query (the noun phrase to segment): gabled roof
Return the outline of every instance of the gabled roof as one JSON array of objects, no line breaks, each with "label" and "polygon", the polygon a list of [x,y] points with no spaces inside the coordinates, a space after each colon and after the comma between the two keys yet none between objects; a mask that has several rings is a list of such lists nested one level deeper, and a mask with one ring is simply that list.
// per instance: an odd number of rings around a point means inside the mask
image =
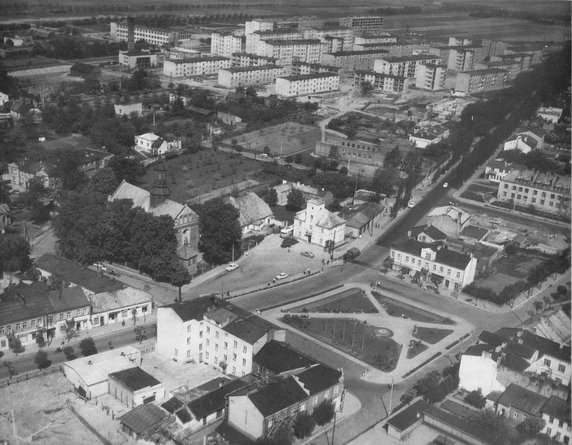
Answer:
[{"label": "gabled roof", "polygon": [[90,303],[82,288],[77,286],[69,287],[58,290],[50,291],[48,297],[54,310],[58,312],[67,310],[85,307],[89,307]]},{"label": "gabled roof", "polygon": [[237,379],[211,392],[188,403],[188,406],[192,414],[198,419],[202,419],[225,408],[227,395],[249,384],[241,379]]},{"label": "gabled roof", "polygon": [[190,300],[186,300],[180,303],[175,303],[161,307],[164,308],[170,308],[176,313],[183,322],[194,320],[199,321],[203,319],[204,315],[214,304],[210,297],[201,297]]},{"label": "gabled roof", "polygon": [[459,417],[435,406],[429,406],[424,412],[424,416],[436,419],[454,429],[491,445],[495,445],[496,441],[495,439],[488,429],[485,429],[476,422]]},{"label": "gabled roof", "polygon": [[265,418],[290,406],[302,401],[308,398],[308,394],[303,390],[293,376],[286,379],[272,383],[248,395],[249,399]]},{"label": "gabled roof", "polygon": [[10,286],[5,289],[3,294],[0,294],[0,326],[4,326],[11,323],[32,318],[45,316],[46,312],[51,310],[51,303],[48,298],[49,288],[44,282],[36,281],[29,285],[22,283]]},{"label": "gabled roof", "polygon": [[513,383],[511,383],[500,397],[497,402],[504,406],[512,407],[530,414],[537,416],[539,416],[542,408],[548,399],[541,395]]},{"label": "gabled roof", "polygon": [[389,419],[388,424],[398,430],[402,432],[414,424],[419,420],[419,415],[423,413],[429,406],[422,398],[411,405],[395,415]]},{"label": "gabled roof", "polygon": [[306,390],[312,395],[320,392],[337,384],[342,377],[342,372],[322,364],[318,364],[307,369],[301,372],[296,375],[297,379],[301,382]]},{"label": "gabled roof", "polygon": [[269,217],[272,217],[273,213],[268,204],[264,200],[254,193],[250,192],[242,196],[236,198],[232,197],[227,198],[229,203],[239,210],[239,222],[241,227],[244,227]]},{"label": "gabled roof", "polygon": [[277,328],[276,326],[265,320],[259,317],[253,315],[246,318],[238,318],[233,321],[223,328],[224,331],[250,344],[254,344],[261,338],[267,335],[267,332]]},{"label": "gabled roof", "polygon": [[339,215],[346,220],[346,226],[351,227],[357,228],[361,228],[372,220],[381,213],[383,212],[384,208],[382,205],[371,202],[367,202],[356,211],[349,212]]},{"label": "gabled roof", "polygon": [[184,406],[183,402],[181,402],[178,398],[174,397],[171,397],[168,401],[161,404],[161,407],[171,414],[173,414],[182,407]]},{"label": "gabled roof", "polygon": [[[520,330],[517,328],[502,328],[495,332],[497,335],[506,340],[512,339],[513,341],[522,340],[522,346],[539,352],[541,356],[548,355],[569,363],[571,362],[571,351],[570,346],[562,346],[555,342],[536,335],[526,330]],[[519,330],[522,334],[518,337]]]},{"label": "gabled roof", "polygon": [[456,221],[460,218],[461,225],[463,225],[471,218],[470,214],[454,206],[440,206],[442,207],[437,207],[432,210],[427,216],[428,218],[432,217],[441,216],[447,216]]},{"label": "gabled roof", "polygon": [[560,398],[552,395],[544,405],[541,411],[542,413],[556,418],[556,419],[564,421],[570,424],[571,412],[571,408],[569,403],[564,400]]},{"label": "gabled roof", "polygon": [[509,347],[506,348],[499,352],[496,352],[496,346],[485,344],[480,344],[469,347],[463,354],[463,356],[469,355],[470,356],[481,356],[483,352],[488,352],[490,355],[490,360],[496,361],[500,360],[499,364],[504,367],[518,373],[522,373],[530,367],[530,363],[520,355],[516,353]]},{"label": "gabled roof", "polygon": [[149,430],[157,425],[167,417],[167,414],[154,404],[145,404],[136,407],[119,418],[120,422],[136,434],[141,434]]},{"label": "gabled roof", "polygon": [[119,381],[128,389],[134,392],[144,388],[157,386],[161,384],[157,379],[139,367],[134,367],[115,372],[109,375],[109,377]]},{"label": "gabled roof", "polygon": [[136,136],[140,139],[143,139],[148,140],[153,142],[161,138],[157,135],[153,133],[146,133]]},{"label": "gabled roof", "polygon": [[3,214],[9,214],[11,210],[10,209],[9,205],[5,203],[0,203],[0,215]]},{"label": "gabled roof", "polygon": [[435,227],[431,225],[426,225],[422,226],[416,226],[411,229],[411,234],[412,238],[417,239],[420,234],[424,233],[432,239],[436,241],[441,240],[445,240],[447,237],[447,235]]},{"label": "gabled roof", "polygon": [[429,247],[436,251],[435,262],[441,264],[453,267],[461,270],[465,269],[471,260],[471,256],[464,254],[445,248],[438,249],[437,246],[423,243],[413,239],[408,239],[404,241],[393,245],[392,244],[391,248],[401,252],[409,253],[410,255],[421,256],[421,249]]},{"label": "gabled roof", "polygon": [[466,227],[465,227],[459,235],[479,240],[488,233],[488,230],[484,228],[476,226],[470,225]]},{"label": "gabled roof", "polygon": [[146,292],[130,287],[126,287],[128,288],[94,294],[88,297],[93,305],[93,312],[98,313],[130,307],[141,304],[145,304],[152,301],[152,296]]},{"label": "gabled roof", "polygon": [[280,374],[284,372],[308,367],[315,363],[313,360],[293,349],[288,344],[272,340],[263,346],[257,354],[253,357],[253,361],[264,368],[275,374]]}]

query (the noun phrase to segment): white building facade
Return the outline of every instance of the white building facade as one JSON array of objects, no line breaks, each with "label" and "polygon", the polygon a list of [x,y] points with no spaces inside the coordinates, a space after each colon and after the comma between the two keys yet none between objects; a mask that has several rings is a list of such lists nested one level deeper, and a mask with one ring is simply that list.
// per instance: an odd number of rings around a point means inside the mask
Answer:
[{"label": "white building facade", "polygon": [[296,76],[280,77],[276,79],[276,94],[285,97],[290,97],[334,91],[339,89],[339,74],[319,73],[317,74],[312,74]]}]

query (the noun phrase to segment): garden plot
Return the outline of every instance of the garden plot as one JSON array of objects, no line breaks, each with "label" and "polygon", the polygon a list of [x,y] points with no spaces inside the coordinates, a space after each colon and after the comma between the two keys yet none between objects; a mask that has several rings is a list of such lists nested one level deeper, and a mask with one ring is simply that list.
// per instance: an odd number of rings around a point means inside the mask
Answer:
[{"label": "garden plot", "polygon": [[320,312],[325,313],[329,312],[352,313],[378,313],[378,311],[370,301],[361,289],[356,288],[352,288],[315,302],[298,306],[289,310],[291,312]]},{"label": "garden plot", "polygon": [[416,321],[430,323],[447,324],[452,325],[456,323],[453,320],[402,302],[381,294],[373,290],[372,294],[377,301],[383,306],[387,314],[393,316],[407,318]]}]

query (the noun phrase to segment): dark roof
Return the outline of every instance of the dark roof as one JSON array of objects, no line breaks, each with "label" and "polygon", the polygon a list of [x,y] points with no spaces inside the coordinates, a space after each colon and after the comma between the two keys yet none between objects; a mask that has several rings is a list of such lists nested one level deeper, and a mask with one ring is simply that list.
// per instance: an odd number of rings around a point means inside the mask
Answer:
[{"label": "dark roof", "polygon": [[501,345],[504,341],[501,337],[496,334],[489,331],[483,330],[480,335],[479,334],[478,340],[482,342],[490,345],[497,346]]},{"label": "dark roof", "polygon": [[89,307],[90,303],[81,287],[76,286],[74,287],[69,287],[49,292],[48,297],[55,311],[60,311],[85,307]]},{"label": "dark roof", "polygon": [[342,376],[342,372],[322,364],[319,364],[297,374],[298,380],[303,384],[305,389],[309,391],[311,395],[318,393],[335,385],[339,382]]},{"label": "dark roof", "polygon": [[[541,337],[526,330],[519,330],[518,328],[502,328],[496,331],[497,335],[507,340],[512,339],[511,345],[516,341],[522,339],[522,345],[517,344],[526,348],[539,351],[540,356],[548,355],[569,363],[571,362],[571,351],[570,346],[565,346],[561,347],[559,343]],[[523,332],[522,333],[520,338],[517,336],[519,331]]]},{"label": "dark roof", "polygon": [[56,275],[64,280],[75,284],[96,293],[100,293],[118,290],[126,288],[126,285],[114,279],[109,278],[80,264],[52,254],[46,253],[35,260],[35,266],[52,274]]},{"label": "dark roof", "polygon": [[119,418],[120,422],[132,431],[138,434],[144,433],[154,427],[167,417],[167,414],[157,406],[152,404],[145,404],[136,407]]},{"label": "dark roof", "polygon": [[437,246],[429,244],[425,244],[413,239],[408,239],[404,241],[393,245],[391,247],[397,250],[417,256],[421,256],[421,249],[428,247],[436,251],[436,255],[435,262],[441,264],[464,270],[472,258],[468,255],[457,252],[444,248],[437,249]]},{"label": "dark roof", "polygon": [[204,315],[210,307],[214,306],[213,300],[209,297],[202,297],[191,300],[186,300],[180,303],[175,303],[168,305],[162,307],[167,308],[171,308],[181,319],[184,322],[194,319],[198,321],[202,320]]},{"label": "dark roof", "polygon": [[187,408],[181,408],[175,412],[175,414],[183,424],[185,424],[191,421],[192,417]]},{"label": "dark roof", "polygon": [[204,418],[211,414],[224,409],[226,402],[226,396],[234,391],[249,384],[239,378],[203,396],[188,403],[188,406],[194,416],[198,419]]},{"label": "dark roof", "polygon": [[400,431],[404,431],[418,421],[418,415],[428,408],[429,406],[422,398],[405,409],[393,416],[388,422],[392,426],[396,429]]},{"label": "dark roof", "polygon": [[293,377],[276,382],[270,384],[247,396],[264,417],[269,416],[299,402],[308,398],[308,394],[304,391]]},{"label": "dark roof", "polygon": [[488,429],[485,429],[475,421],[464,419],[449,413],[435,406],[431,406],[424,411],[424,415],[436,419],[445,424],[469,436],[471,436],[492,445],[496,443],[495,438],[489,433]]},{"label": "dark roof", "polygon": [[344,212],[340,216],[346,220],[346,225],[350,227],[358,228],[360,229],[367,224],[381,213],[383,212],[385,206],[372,202],[367,202],[358,209],[354,211]]},{"label": "dark roof", "polygon": [[552,395],[544,405],[542,409],[542,413],[551,416],[569,423],[570,422],[571,410],[570,404],[564,400],[560,398]]},{"label": "dark roof", "polygon": [[465,229],[464,228],[460,234],[462,236],[473,238],[479,240],[489,231],[487,229],[471,225],[469,225]]},{"label": "dark roof", "polygon": [[222,422],[221,424],[217,426],[216,431],[219,434],[230,444],[235,445],[253,445],[253,440],[246,436],[241,432],[235,429],[226,422]]},{"label": "dark roof", "polygon": [[271,323],[257,316],[251,316],[247,318],[239,318],[233,321],[223,328],[223,330],[234,336],[239,338],[248,343],[253,344],[263,337],[270,330],[277,329],[277,327]]},{"label": "dark roof", "polygon": [[184,406],[183,402],[176,398],[177,397],[173,397],[168,400],[168,401],[164,403],[160,406],[168,412],[172,414],[179,409]]},{"label": "dark roof", "polygon": [[293,224],[294,221],[294,217],[296,213],[295,211],[291,211],[286,209],[285,206],[280,206],[276,205],[278,206],[271,207],[274,217],[275,220],[280,221],[286,221],[289,225]]},{"label": "dark roof", "polygon": [[280,374],[284,372],[308,367],[315,363],[313,360],[303,355],[299,352],[291,348],[285,343],[284,343],[273,340],[264,345],[257,354],[253,357],[253,361],[259,365],[275,374]]},{"label": "dark roof", "polygon": [[412,237],[417,238],[419,234],[424,233],[434,240],[445,240],[447,237],[447,235],[432,225],[424,226],[416,226],[411,229]]},{"label": "dark roof", "polygon": [[547,402],[547,398],[530,390],[513,383],[511,383],[503,393],[498,400],[498,403],[503,406],[512,407],[535,416],[539,416],[543,405]]},{"label": "dark roof", "polygon": [[0,296],[0,326],[4,326],[11,323],[32,318],[45,316],[46,311],[52,312],[52,305],[48,298],[49,288],[44,282],[34,282],[28,285],[23,283],[7,287]]},{"label": "dark roof", "polygon": [[495,350],[497,346],[486,344],[480,344],[469,347],[462,355],[481,356],[483,352],[488,352],[491,356],[491,360],[497,361],[500,355],[500,364],[505,367],[516,372],[521,373],[528,369],[530,365],[528,361],[518,354],[512,351],[509,346],[498,353]]},{"label": "dark roof", "polygon": [[139,367],[134,367],[110,374],[109,377],[119,381],[126,387],[132,391],[137,391],[141,389],[158,385],[161,383],[154,377]]}]

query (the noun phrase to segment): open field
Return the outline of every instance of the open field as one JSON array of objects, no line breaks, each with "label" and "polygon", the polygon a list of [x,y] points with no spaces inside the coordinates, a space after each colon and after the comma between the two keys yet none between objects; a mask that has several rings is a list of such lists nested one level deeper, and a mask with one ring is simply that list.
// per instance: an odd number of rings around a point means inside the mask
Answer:
[{"label": "open field", "polygon": [[416,331],[413,335],[417,338],[423,341],[431,344],[435,344],[442,340],[449,335],[454,332],[453,330],[421,327],[417,327]]},{"label": "open field", "polygon": [[288,310],[291,312],[329,312],[352,313],[378,313],[377,309],[372,304],[367,297],[363,296],[362,290],[357,288],[353,288],[312,303],[302,305]]}]

